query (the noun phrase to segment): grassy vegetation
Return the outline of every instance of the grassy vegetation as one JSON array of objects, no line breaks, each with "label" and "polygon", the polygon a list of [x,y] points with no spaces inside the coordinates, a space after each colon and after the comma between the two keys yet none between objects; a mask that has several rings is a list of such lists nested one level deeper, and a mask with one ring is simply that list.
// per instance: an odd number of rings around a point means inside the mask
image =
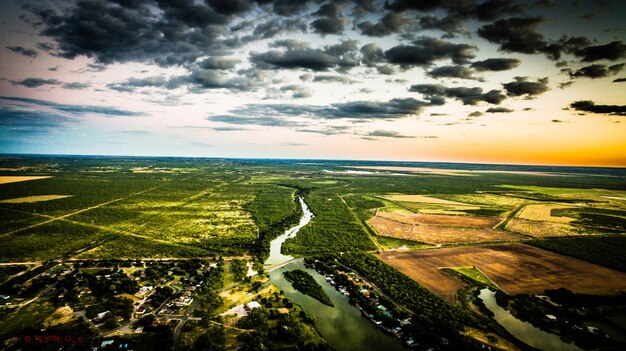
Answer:
[{"label": "grassy vegetation", "polygon": [[624,249],[626,246],[626,236],[622,235],[609,235],[605,236],[585,236],[563,237],[543,239],[537,239],[529,241],[529,244],[539,247],[561,254],[582,259],[591,262],[626,272],[626,256],[624,256]]},{"label": "grassy vegetation", "polygon": [[334,306],[334,305],[328,296],[323,290],[321,286],[317,283],[311,275],[304,271],[299,269],[291,271],[287,271],[283,273],[286,279],[291,282],[294,288],[299,291],[314,298],[324,304],[330,306]]},{"label": "grassy vegetation", "polygon": [[31,303],[19,309],[0,309],[0,338],[14,336],[26,329],[34,330],[41,327],[46,319],[55,311],[55,307],[51,303],[41,299],[37,299]]},{"label": "grassy vegetation", "polygon": [[493,288],[499,291],[499,287],[490,279],[479,270],[475,267],[451,267],[450,269],[474,281],[479,283]]}]

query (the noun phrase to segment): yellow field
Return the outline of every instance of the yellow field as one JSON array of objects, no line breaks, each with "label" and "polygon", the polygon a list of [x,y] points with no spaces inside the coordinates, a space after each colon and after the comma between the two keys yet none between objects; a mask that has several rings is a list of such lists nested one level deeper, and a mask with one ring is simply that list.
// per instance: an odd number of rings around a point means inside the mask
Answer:
[{"label": "yellow field", "polygon": [[0,184],[4,184],[20,182],[50,178],[53,176],[0,176]]},{"label": "yellow field", "polygon": [[74,195],[38,195],[36,196],[32,196],[17,198],[1,200],[0,203],[30,203],[48,201],[60,199],[65,198],[71,197]]},{"label": "yellow field", "polygon": [[461,194],[447,195],[451,200],[470,204],[511,207],[512,208],[516,206],[529,201],[529,200],[518,198],[506,196],[492,194],[480,193],[474,194]]},{"label": "yellow field", "polygon": [[517,215],[518,218],[530,220],[535,221],[539,221],[559,223],[569,223],[575,220],[574,218],[564,217],[556,217],[551,215],[551,211],[554,209],[561,209],[570,208],[574,206],[559,204],[531,204],[525,206]]},{"label": "yellow field", "polygon": [[428,196],[418,195],[386,195],[382,197],[391,201],[406,202],[410,202],[423,203],[444,205],[459,206],[473,206],[468,204],[464,203],[446,200],[432,197]]},{"label": "yellow field", "polygon": [[509,231],[537,237],[563,236],[578,235],[574,227],[566,223],[548,222],[534,221],[518,218],[514,218],[507,224],[506,229]]},{"label": "yellow field", "polygon": [[72,308],[68,306],[64,306],[57,309],[54,313],[47,317],[43,323],[43,326],[47,328],[52,327],[58,325],[65,324],[71,321],[74,317]]}]

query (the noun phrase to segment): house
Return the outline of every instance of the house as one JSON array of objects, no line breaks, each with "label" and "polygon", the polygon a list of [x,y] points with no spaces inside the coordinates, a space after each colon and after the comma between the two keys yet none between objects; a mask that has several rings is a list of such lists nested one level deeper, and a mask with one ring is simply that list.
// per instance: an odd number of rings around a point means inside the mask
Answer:
[{"label": "house", "polygon": [[549,320],[554,321],[558,320],[557,319],[557,317],[553,315],[549,314],[546,315],[546,316]]},{"label": "house", "polygon": [[109,311],[103,311],[105,312],[98,313],[95,319],[96,320],[101,320],[108,314],[112,312]]},{"label": "house", "polygon": [[245,306],[248,311],[251,311],[253,309],[262,307],[261,304],[255,301],[248,302]]}]

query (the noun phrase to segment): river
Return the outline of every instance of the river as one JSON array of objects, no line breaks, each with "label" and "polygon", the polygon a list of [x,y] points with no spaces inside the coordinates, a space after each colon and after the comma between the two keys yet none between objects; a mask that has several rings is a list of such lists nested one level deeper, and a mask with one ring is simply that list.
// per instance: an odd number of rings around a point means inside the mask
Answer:
[{"label": "river", "polygon": [[[301,306],[304,311],[315,320],[315,327],[332,348],[339,351],[358,350],[368,351],[383,350],[387,351],[406,350],[399,339],[388,335],[362,316],[358,308],[349,304],[349,298],[341,294],[325,281],[324,277],[312,269],[306,268],[300,259],[296,260],[291,256],[282,254],[281,249],[282,245],[288,238],[295,237],[300,229],[310,222],[313,216],[303,199],[298,197],[303,213],[298,225],[291,228],[270,243],[270,255],[265,264],[266,270],[270,272],[270,282],[285,292],[285,296],[295,303]],[[333,303],[334,307],[327,306],[312,298],[295,290],[289,282],[284,278],[283,272],[295,269],[301,269],[308,272],[322,287]]]},{"label": "river", "polygon": [[558,335],[552,334],[541,330],[535,327],[530,323],[522,321],[516,318],[508,311],[497,304],[495,298],[495,293],[489,289],[485,288],[480,291],[479,297],[490,311],[494,313],[494,319],[516,338],[532,347],[542,350],[567,351],[580,351],[582,350],[572,343],[566,343],[562,341]]}]

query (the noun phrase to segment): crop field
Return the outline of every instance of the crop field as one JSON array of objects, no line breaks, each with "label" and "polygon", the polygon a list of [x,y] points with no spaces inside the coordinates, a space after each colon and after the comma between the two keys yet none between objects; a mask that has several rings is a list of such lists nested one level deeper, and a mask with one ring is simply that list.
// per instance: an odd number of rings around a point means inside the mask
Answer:
[{"label": "crop field", "polygon": [[0,176],[0,184],[5,184],[21,182],[36,180],[42,179],[51,178],[51,176]]},{"label": "crop field", "polygon": [[525,206],[517,215],[516,217],[523,219],[534,221],[540,221],[560,223],[568,223],[574,220],[574,218],[565,217],[559,216],[552,216],[552,211],[554,210],[570,208],[573,206],[554,204],[531,204]]},{"label": "crop field", "polygon": [[39,195],[35,196],[31,196],[18,198],[1,200],[0,203],[29,203],[45,201],[50,201],[70,197],[73,195]]},{"label": "crop field", "polygon": [[422,203],[443,205],[458,206],[467,206],[468,204],[452,201],[442,199],[434,197],[429,196],[417,195],[386,195],[382,197],[391,201],[406,202],[411,202]]},{"label": "crop field", "polygon": [[378,216],[377,216],[366,222],[377,231],[378,235],[400,239],[416,241],[431,244],[447,244],[470,243],[521,240],[519,236],[505,232],[486,228],[460,227],[424,224],[409,224]]},{"label": "crop field", "polygon": [[547,222],[533,221],[524,219],[514,218],[507,224],[506,229],[509,231],[535,237],[569,236],[579,234],[573,226],[563,223]]},{"label": "crop field", "polygon": [[404,252],[386,252],[379,255],[382,260],[393,266],[440,296],[449,300],[453,299],[456,292],[463,283],[441,271],[440,267],[461,267],[470,266],[479,268],[487,277],[509,294],[542,294],[545,289],[555,289],[563,287],[575,292],[597,294],[626,291],[626,274],[618,271],[523,244],[505,244],[501,245],[450,248]]},{"label": "crop field", "polygon": [[445,226],[467,227],[478,228],[491,228],[500,222],[501,218],[485,217],[459,216],[417,214],[406,211],[378,211],[377,216],[408,224],[427,224]]}]

